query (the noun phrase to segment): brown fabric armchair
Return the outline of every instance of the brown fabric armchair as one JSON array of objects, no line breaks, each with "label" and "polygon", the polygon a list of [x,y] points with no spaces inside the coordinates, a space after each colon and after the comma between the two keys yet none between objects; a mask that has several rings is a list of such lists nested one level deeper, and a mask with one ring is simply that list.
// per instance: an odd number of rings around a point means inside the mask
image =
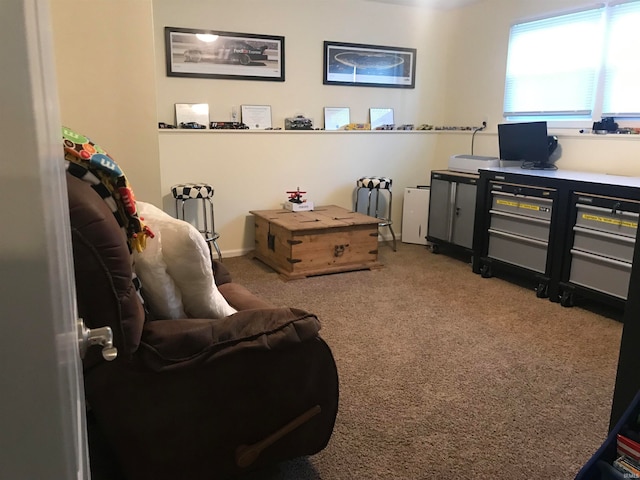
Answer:
[{"label": "brown fabric armchair", "polygon": [[318,335],[319,321],[314,315],[294,308],[277,308],[256,297],[240,285],[232,282],[229,273],[222,264],[215,262],[216,282],[220,291],[238,313],[223,319],[148,320],[132,283],[131,261],[124,234],[106,204],[88,183],[67,174],[78,309],[88,329],[110,326],[119,355],[111,363],[103,359],[98,348],[90,348],[83,360],[86,402],[108,448],[112,450],[124,477],[131,480],[187,478],[191,480],[224,478],[286,459],[317,453],[326,446],[332,433],[338,407],[338,380],[336,366],[330,349]]}]

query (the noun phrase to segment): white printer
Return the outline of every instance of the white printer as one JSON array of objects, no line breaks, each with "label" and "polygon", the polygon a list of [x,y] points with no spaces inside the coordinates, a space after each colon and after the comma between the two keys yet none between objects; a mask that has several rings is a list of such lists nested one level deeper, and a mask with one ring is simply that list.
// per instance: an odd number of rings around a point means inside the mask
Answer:
[{"label": "white printer", "polygon": [[461,154],[457,155],[452,155],[449,160],[448,166],[448,170],[467,173],[478,173],[479,169],[483,168],[500,167],[501,165],[500,159],[496,157],[483,156]]}]

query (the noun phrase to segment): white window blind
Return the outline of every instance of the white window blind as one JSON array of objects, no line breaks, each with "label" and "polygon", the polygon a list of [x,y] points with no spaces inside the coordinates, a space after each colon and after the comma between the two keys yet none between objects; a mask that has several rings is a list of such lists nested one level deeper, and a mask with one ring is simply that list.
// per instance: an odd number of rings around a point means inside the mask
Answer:
[{"label": "white window blind", "polygon": [[604,32],[604,7],[597,7],[592,9],[514,25],[511,29],[507,62],[504,107],[504,117],[541,117],[570,116],[574,118],[590,118],[594,107],[599,69],[601,64]]},{"label": "white window blind", "polygon": [[612,117],[640,117],[640,0],[613,6],[609,9],[608,38],[604,67],[603,116]]}]

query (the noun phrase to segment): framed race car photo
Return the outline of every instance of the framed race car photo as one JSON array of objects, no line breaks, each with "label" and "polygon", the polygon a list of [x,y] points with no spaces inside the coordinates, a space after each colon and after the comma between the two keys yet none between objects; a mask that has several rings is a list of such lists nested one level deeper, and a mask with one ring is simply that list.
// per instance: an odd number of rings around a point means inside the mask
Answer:
[{"label": "framed race car photo", "polygon": [[277,36],[170,27],[165,27],[165,39],[167,76],[250,80],[285,81],[284,56],[284,36]]}]

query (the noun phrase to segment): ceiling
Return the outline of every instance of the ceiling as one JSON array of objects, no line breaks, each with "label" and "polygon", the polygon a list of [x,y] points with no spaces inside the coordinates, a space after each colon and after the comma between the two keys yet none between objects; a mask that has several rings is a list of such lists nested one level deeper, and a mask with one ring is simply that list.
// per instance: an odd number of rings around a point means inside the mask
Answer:
[{"label": "ceiling", "polygon": [[371,1],[400,5],[409,6],[414,6],[437,9],[452,9],[461,7],[482,1],[483,0],[368,0]]}]

